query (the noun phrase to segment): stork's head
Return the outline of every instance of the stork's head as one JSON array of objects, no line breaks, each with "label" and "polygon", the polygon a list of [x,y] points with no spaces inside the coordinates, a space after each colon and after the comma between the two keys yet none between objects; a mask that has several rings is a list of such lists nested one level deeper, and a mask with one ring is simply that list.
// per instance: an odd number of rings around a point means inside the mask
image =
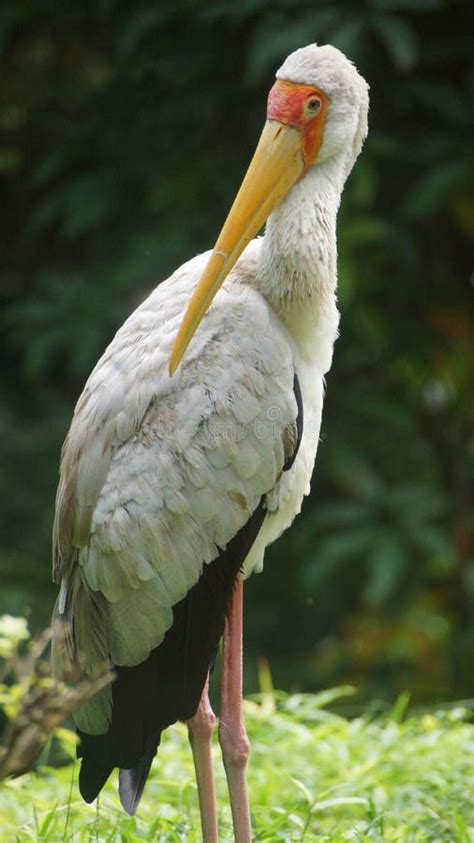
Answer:
[{"label": "stork's head", "polygon": [[267,120],[275,120],[298,127],[303,141],[308,147],[310,157],[305,166],[318,165],[337,155],[345,158],[348,174],[360,152],[367,133],[368,99],[368,85],[352,63],[337,49],[329,45],[319,46],[313,44],[293,52],[285,61],[276,74],[277,81],[269,93],[267,115]]},{"label": "stork's head", "polygon": [[206,267],[193,294],[174,343],[170,363],[170,374],[174,373],[189,343],[212,300],[246,246],[263,225],[272,211],[310,168],[321,166],[334,157],[339,157],[344,177],[348,175],[360,151],[367,132],[368,98],[368,85],[345,55],[334,47],[313,44],[291,53],[276,74],[277,80],[269,92],[267,108],[267,119],[254,156]]}]

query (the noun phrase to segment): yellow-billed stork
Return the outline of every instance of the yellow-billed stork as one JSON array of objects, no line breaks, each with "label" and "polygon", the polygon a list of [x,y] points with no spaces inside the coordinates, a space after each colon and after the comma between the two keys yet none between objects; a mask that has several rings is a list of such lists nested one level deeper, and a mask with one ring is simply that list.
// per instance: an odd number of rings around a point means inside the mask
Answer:
[{"label": "yellow-billed stork", "polygon": [[[117,680],[75,713],[82,759],[79,784],[83,797],[90,802],[97,796],[114,767],[120,767],[119,790],[124,809],[134,814],[163,730],[178,719],[188,721],[197,779],[205,843],[218,840],[210,745],[214,717],[207,694],[208,674],[224,631],[221,705],[219,735],[229,787],[236,841],[243,843],[252,839],[245,778],[248,746],[241,713],[242,673],[242,577],[262,569],[265,548],[291,524],[309,490],[320,430],[325,373],[329,370],[338,329],[336,219],[344,183],[361,149],[367,131],[368,87],[353,65],[337,48],[312,45],[291,53],[282,66],[268,97],[267,119],[253,159],[214,249],[189,261],[156,288],[122,326],[93,371],[78,402],[62,453],[54,532],[54,579],[61,585],[55,612],[54,670],[59,677],[93,676],[111,664]],[[267,219],[264,237],[253,239]]]}]

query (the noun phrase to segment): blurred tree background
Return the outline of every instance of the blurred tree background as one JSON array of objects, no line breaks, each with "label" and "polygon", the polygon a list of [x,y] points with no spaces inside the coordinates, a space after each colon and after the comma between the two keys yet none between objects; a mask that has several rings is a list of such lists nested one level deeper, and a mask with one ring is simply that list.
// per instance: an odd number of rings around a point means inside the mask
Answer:
[{"label": "blurred tree background", "polygon": [[471,3],[436,0],[363,0],[359,3],[282,0],[171,0],[11,1],[0,10],[1,86],[0,90],[1,262],[0,276],[2,357],[0,424],[1,475],[0,612],[28,613],[34,629],[47,623],[55,592],[50,583],[50,537],[59,454],[75,402],[89,371],[121,322],[153,286],[184,260],[212,245],[245,169],[263,123],[267,90],[282,59],[293,49],[313,41],[333,43],[353,59],[371,86],[370,139],[345,190],[339,225],[341,334],[331,372],[313,492],[295,526],[268,552],[265,573],[248,584],[246,613],[247,691],[256,689],[256,658],[269,658],[275,684],[284,688],[313,690],[342,681],[356,682],[365,698],[386,698],[407,687],[419,702],[474,695],[474,436],[474,280],[470,258],[474,220],[472,196],[474,85]]}]

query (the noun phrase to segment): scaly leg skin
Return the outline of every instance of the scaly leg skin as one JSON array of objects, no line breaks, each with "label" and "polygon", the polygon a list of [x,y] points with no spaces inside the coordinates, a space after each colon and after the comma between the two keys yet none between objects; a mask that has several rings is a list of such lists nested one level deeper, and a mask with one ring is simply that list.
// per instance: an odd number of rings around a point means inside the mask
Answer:
[{"label": "scaly leg skin", "polygon": [[189,739],[193,755],[198,791],[203,843],[218,843],[216,797],[212,765],[211,746],[212,734],[216,719],[210,704],[208,692],[209,680],[208,675],[202,694],[198,709],[194,717],[187,721]]},{"label": "scaly leg skin", "polygon": [[243,580],[239,577],[236,584],[225,626],[221,686],[221,709],[219,725],[219,741],[221,746],[228,786],[233,819],[235,843],[251,843],[251,827],[246,778],[246,768],[249,752],[249,743],[242,716],[242,668],[243,664],[242,641]]}]

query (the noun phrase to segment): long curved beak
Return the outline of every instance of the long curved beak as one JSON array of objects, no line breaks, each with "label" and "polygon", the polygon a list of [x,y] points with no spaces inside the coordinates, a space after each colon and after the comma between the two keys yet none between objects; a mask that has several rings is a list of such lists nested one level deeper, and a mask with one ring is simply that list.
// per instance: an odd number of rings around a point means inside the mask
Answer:
[{"label": "long curved beak", "polygon": [[265,125],[252,160],[204,271],[194,291],[178,331],[172,350],[169,367],[170,375],[174,374],[192,338],[214,297],[248,243],[258,232],[272,211],[284,197],[305,169],[301,134],[297,128],[270,119]]}]

